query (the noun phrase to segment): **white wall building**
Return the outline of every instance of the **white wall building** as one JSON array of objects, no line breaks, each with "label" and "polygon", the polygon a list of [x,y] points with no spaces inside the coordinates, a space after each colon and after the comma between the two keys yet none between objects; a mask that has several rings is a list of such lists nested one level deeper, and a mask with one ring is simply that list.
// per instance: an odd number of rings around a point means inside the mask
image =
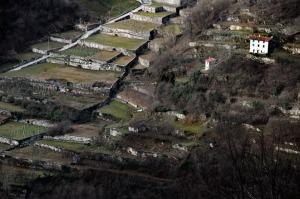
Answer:
[{"label": "white wall building", "polygon": [[209,58],[205,60],[205,71],[211,70],[210,69],[212,66],[213,65],[216,63],[216,59],[212,57],[209,57]]},{"label": "white wall building", "polygon": [[272,37],[268,37],[259,35],[252,35],[249,37],[250,41],[250,48],[249,52],[251,53],[258,54],[268,54],[269,52],[269,44],[272,39]]}]

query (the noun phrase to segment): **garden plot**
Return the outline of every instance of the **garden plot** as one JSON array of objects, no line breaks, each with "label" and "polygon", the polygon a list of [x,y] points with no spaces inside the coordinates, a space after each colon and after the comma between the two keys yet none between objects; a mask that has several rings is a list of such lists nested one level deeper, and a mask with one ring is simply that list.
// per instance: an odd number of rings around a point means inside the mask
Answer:
[{"label": "garden plot", "polygon": [[20,53],[15,56],[16,59],[21,62],[24,62],[39,58],[40,57],[42,56],[38,53],[30,52],[22,52],[24,53]]},{"label": "garden plot", "polygon": [[75,0],[76,3],[78,3],[81,9],[88,13],[88,15],[92,17],[92,18],[99,19],[99,18],[103,19],[107,19],[116,17],[122,14],[132,10],[137,7],[139,6],[139,2],[135,0],[100,0],[102,1],[94,0]]},{"label": "garden plot", "polygon": [[109,104],[105,106],[98,110],[99,113],[105,117],[105,115],[107,115],[114,118],[118,120],[127,121],[128,121],[132,118],[133,114],[135,111],[134,107],[133,107],[128,104],[121,102],[117,100],[112,100]]},{"label": "garden plot", "polygon": [[31,47],[33,52],[37,53],[44,54],[48,53],[50,51],[57,50],[63,47],[65,44],[57,42],[51,41],[47,42],[43,42],[35,44],[32,46]]},{"label": "garden plot", "polygon": [[13,150],[4,152],[6,153],[4,154],[18,159],[23,159],[31,161],[41,161],[47,163],[47,166],[52,163],[53,164],[68,165],[72,163],[72,157],[66,156],[65,154],[51,151],[40,147],[33,146],[30,146],[22,148],[17,148]]},{"label": "garden plot", "polygon": [[50,146],[61,150],[78,153],[78,154],[86,152],[93,153],[101,153],[107,151],[102,147],[97,146],[93,145],[90,145],[75,143],[61,141],[51,140],[41,140],[35,143],[38,145],[43,146]]},{"label": "garden plot", "polygon": [[96,34],[82,41],[81,40],[82,45],[89,47],[96,48],[103,50],[113,51],[114,50],[125,53],[132,54],[139,50],[142,47],[147,44],[147,40],[140,39],[136,39],[123,37],[113,36],[105,34]]},{"label": "garden plot", "polygon": [[10,103],[2,102],[0,100],[0,110],[5,110],[11,112],[23,112],[27,111],[25,109],[21,107]]},{"label": "garden plot", "polygon": [[120,67],[125,68],[129,66],[134,62],[136,57],[134,56],[128,56],[124,55],[119,57],[112,63]]},{"label": "garden plot", "polygon": [[55,95],[49,97],[49,99],[51,99],[58,103],[67,107],[71,107],[78,110],[83,110],[94,106],[99,104],[101,102],[106,99],[106,96],[104,95],[68,95],[61,93],[59,93]]},{"label": "garden plot", "polygon": [[17,167],[5,165],[1,165],[0,168],[0,182],[3,184],[8,185],[12,185],[23,186],[27,184],[28,184],[28,182],[35,180],[39,178],[48,177],[54,175],[54,173],[49,171],[44,170],[28,169]]},{"label": "garden plot", "polygon": [[8,72],[2,75],[4,76],[13,77],[24,77],[34,79],[43,80],[56,79],[60,80],[64,80],[75,83],[87,84],[91,84],[97,82],[101,82],[106,83],[111,85],[117,80],[121,73],[116,72],[106,71],[95,71],[72,67],[62,65],[58,64],[44,63],[43,64],[39,64],[28,67],[21,70]]},{"label": "garden plot", "polygon": [[78,39],[82,34],[83,36],[83,32],[75,30],[73,30],[69,31],[60,33],[52,34],[50,38],[53,41],[64,43],[71,43]]},{"label": "garden plot", "polygon": [[13,122],[9,122],[0,126],[0,137],[12,140],[16,140],[19,141],[45,132],[46,128],[44,127],[33,125],[25,123]]},{"label": "garden plot", "polygon": [[138,20],[126,19],[128,20],[123,20],[103,26],[104,30],[105,33],[108,34],[122,36],[130,38],[147,39],[152,38],[150,37],[154,34],[154,30],[160,25],[154,23],[148,22],[136,21]]},{"label": "garden plot", "polygon": [[77,46],[72,48],[66,50],[66,51],[61,52],[61,54],[71,56],[75,56],[98,61],[108,62],[114,59],[120,55],[121,53],[114,51],[108,51],[91,48],[81,46]]},{"label": "garden plot", "polygon": [[150,12],[139,11],[137,12],[132,14],[131,17],[134,21],[135,20],[147,22],[159,24],[165,24],[169,19],[170,18],[176,15],[176,13],[172,12],[158,12],[154,13]]},{"label": "garden plot", "polygon": [[0,153],[1,153],[6,150],[12,147],[10,146],[12,145],[1,143],[0,143]]}]

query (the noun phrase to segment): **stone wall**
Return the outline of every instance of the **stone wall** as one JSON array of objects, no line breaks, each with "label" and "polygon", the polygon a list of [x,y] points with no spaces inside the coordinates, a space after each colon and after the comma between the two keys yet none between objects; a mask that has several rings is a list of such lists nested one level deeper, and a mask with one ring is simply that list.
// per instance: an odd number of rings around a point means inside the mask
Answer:
[{"label": "stone wall", "polygon": [[185,4],[186,4],[187,1],[185,0],[153,0],[153,2],[164,3],[164,4],[168,4],[176,6],[181,6]]},{"label": "stone wall", "polygon": [[150,31],[141,30],[143,31],[138,30],[134,31],[135,30],[129,30],[113,28],[106,27],[104,25],[103,29],[103,32],[106,34],[112,35],[116,36],[115,35],[123,37],[131,38],[142,39],[146,39],[146,40],[150,39],[154,36],[156,31],[154,30]]},{"label": "stone wall", "polygon": [[147,22],[159,24],[161,25],[162,24],[166,24],[169,20],[172,17],[176,16],[176,13],[171,14],[164,17],[150,17],[137,14],[134,13],[129,17],[134,20]]},{"label": "stone wall", "polygon": [[82,40],[78,43],[82,46],[88,47],[90,48],[94,48],[102,50],[113,51],[117,51],[123,53],[124,55],[133,56],[135,55],[135,52],[134,51],[130,51],[126,49],[122,48],[117,48],[110,46],[103,45],[98,43],[86,41],[84,40]]},{"label": "stone wall", "polygon": [[[121,68],[116,65],[112,63],[104,62],[106,61],[101,61],[93,59],[89,59],[77,56],[67,56],[56,54],[51,54],[51,58],[50,56],[47,60],[47,62],[52,63],[59,64],[63,64],[76,67],[80,67],[84,69],[94,70],[111,71],[122,71],[122,68]],[[109,62],[111,61],[110,59]]]}]

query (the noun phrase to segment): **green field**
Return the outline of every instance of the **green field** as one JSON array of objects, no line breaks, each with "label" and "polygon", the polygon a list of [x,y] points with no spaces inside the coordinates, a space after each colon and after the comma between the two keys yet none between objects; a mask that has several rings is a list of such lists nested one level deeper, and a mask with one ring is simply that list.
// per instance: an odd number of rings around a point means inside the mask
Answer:
[{"label": "green field", "polygon": [[33,169],[27,169],[18,167],[3,165],[1,165],[0,168],[0,182],[3,183],[10,185],[16,185],[23,186],[27,184],[28,182],[36,179],[54,175],[55,174],[48,171],[44,171]]},{"label": "green field", "polygon": [[62,48],[65,44],[52,41],[48,41],[50,42],[43,42],[32,45],[31,48],[35,48],[41,50],[51,50],[55,49]]},{"label": "green field", "polygon": [[145,43],[146,43],[146,40],[136,39],[128,38],[124,37],[112,36],[104,34],[96,34],[86,39],[85,41],[90,42],[98,43],[99,44],[112,47],[115,48],[123,48],[129,50],[136,50]]},{"label": "green field", "polygon": [[117,65],[125,67],[126,66],[130,63],[135,59],[135,57],[129,56],[122,56],[118,58],[117,58],[114,63]]},{"label": "green field", "polygon": [[134,112],[134,108],[129,105],[126,104],[116,100],[112,100],[108,105],[103,107],[99,110],[101,113],[111,115],[116,118],[123,121],[127,121],[131,119]]},{"label": "green field", "polygon": [[62,38],[67,40],[71,40],[75,39],[83,34],[83,32],[75,30],[69,30],[71,31],[67,31],[65,32],[52,34],[51,36]]},{"label": "green field", "polygon": [[20,61],[29,61],[29,60],[41,57],[41,55],[37,53],[31,52],[23,52],[25,53],[20,53],[16,55],[16,59]]},{"label": "green field", "polygon": [[23,112],[26,110],[22,108],[22,107],[14,105],[14,104],[3,102],[0,101],[0,109],[5,110],[12,112]]},{"label": "green field", "polygon": [[13,147],[7,144],[0,143],[0,152],[1,152],[10,148],[11,147]]},{"label": "green field", "polygon": [[23,77],[43,80],[56,79],[63,79],[75,83],[93,83],[97,81],[104,82],[110,84],[116,81],[117,77],[119,73],[107,71],[99,71],[87,70],[79,68],[66,66],[57,64],[43,63],[44,64],[39,64],[24,68],[23,70],[13,71],[2,74],[2,76],[15,77]]},{"label": "green field", "polygon": [[106,26],[111,28],[122,29],[135,31],[144,32],[149,32],[158,27],[158,24],[147,22],[145,22],[129,19],[125,20],[124,20],[110,24],[106,25]]},{"label": "green field", "polygon": [[106,62],[118,56],[119,54],[120,56],[120,53],[116,51],[108,51],[102,50],[100,51],[94,55],[88,58],[102,61],[106,61]]},{"label": "green field", "polygon": [[36,143],[40,144],[44,144],[58,148],[78,153],[87,152],[103,152],[104,149],[103,148],[91,145],[91,146],[83,144],[75,143],[65,142],[61,141],[49,140],[41,140]]},{"label": "green field", "polygon": [[85,47],[77,46],[66,50],[60,53],[62,54],[72,56],[70,55],[82,57],[87,57],[92,56],[101,51],[98,49]]},{"label": "green field", "polygon": [[139,3],[135,0],[100,0],[102,1],[96,0],[75,0],[75,2],[79,4],[80,8],[81,8],[94,18],[103,18],[107,19],[115,17],[127,12],[139,6]]},{"label": "green field", "polygon": [[51,151],[40,147],[32,146],[28,146],[28,147],[13,149],[15,150],[5,152],[5,154],[15,157],[26,159],[30,159],[36,161],[44,161],[49,163],[53,162],[66,165],[71,163],[72,161],[71,157],[68,157],[64,154]]},{"label": "green field", "polygon": [[158,17],[160,18],[168,16],[174,13],[170,12],[161,12],[153,13],[141,11],[137,12],[135,14],[147,17],[155,18]]},{"label": "green field", "polygon": [[10,139],[17,140],[21,140],[38,134],[42,133],[47,129],[44,127],[42,127],[24,123],[14,122],[9,122],[0,126],[0,137],[4,137]]}]

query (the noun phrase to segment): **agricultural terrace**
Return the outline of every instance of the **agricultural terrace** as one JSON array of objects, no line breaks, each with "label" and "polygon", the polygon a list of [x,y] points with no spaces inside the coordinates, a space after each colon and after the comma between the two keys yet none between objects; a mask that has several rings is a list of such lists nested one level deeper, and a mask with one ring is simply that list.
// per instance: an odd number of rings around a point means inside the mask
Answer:
[{"label": "agricultural terrace", "polygon": [[10,148],[11,146],[7,144],[0,143],[0,152],[1,152]]},{"label": "agricultural terrace", "polygon": [[2,137],[15,140],[22,140],[38,134],[42,133],[47,129],[44,127],[38,126],[24,123],[14,122],[9,122],[0,126],[0,137]]},{"label": "agricultural terrace", "polygon": [[102,1],[96,0],[75,0],[75,2],[79,4],[80,7],[92,17],[97,19],[99,18],[103,18],[107,19],[116,17],[131,10],[132,10],[140,5],[138,1],[134,0],[100,0]]},{"label": "agricultural terrace", "polygon": [[23,61],[27,61],[41,57],[41,54],[36,53],[32,52],[23,52],[25,53],[20,53],[15,56],[16,59],[21,62]]},{"label": "agricultural terrace", "polygon": [[202,134],[207,128],[206,122],[202,121],[194,122],[195,123],[188,122],[184,120],[177,120],[175,117],[171,116],[165,116],[163,120],[164,123],[169,123],[172,127],[181,131],[183,131],[187,133],[190,133],[197,136],[201,136]]},{"label": "agricultural terrace", "polygon": [[39,64],[24,68],[24,69],[16,71],[12,71],[2,74],[2,76],[15,77],[24,77],[28,78],[44,80],[55,79],[63,79],[70,82],[77,83],[90,84],[98,81],[103,82],[109,84],[113,84],[117,79],[120,73],[108,71],[97,71],[87,70],[79,68],[66,66],[64,65],[47,63]]},{"label": "agricultural terrace", "polygon": [[2,110],[6,110],[10,112],[22,112],[26,111],[25,109],[19,106],[13,104],[0,101],[0,109]]},{"label": "agricultural terrace", "polygon": [[62,54],[72,56],[76,56],[86,58],[93,59],[101,61],[108,61],[119,55],[121,53],[114,51],[108,51],[91,48],[81,46],[77,46],[72,48],[65,50],[67,51],[62,52]]},{"label": "agricultural terrace", "polygon": [[51,41],[47,42],[43,42],[32,45],[31,48],[35,48],[41,50],[50,50],[62,48],[65,44],[57,42]]},{"label": "agricultural terrace", "polygon": [[96,146],[92,145],[88,145],[76,143],[67,142],[51,140],[41,140],[35,143],[39,144],[43,144],[55,147],[61,149],[74,152],[77,153],[88,152],[92,152],[96,153],[99,152],[103,152],[103,148]]},{"label": "agricultural terrace", "polygon": [[79,37],[83,34],[83,32],[75,30],[72,30],[70,31],[59,33],[52,34],[51,36],[62,38],[67,40],[71,40],[75,39]]},{"label": "agricultural terrace", "polygon": [[109,104],[101,108],[99,111],[100,113],[110,115],[117,119],[124,121],[127,121],[131,119],[135,110],[134,108],[127,104],[121,102],[117,100],[112,100]]},{"label": "agricultural terrace", "polygon": [[107,62],[120,55],[120,53],[116,51],[108,51],[102,50],[100,51],[94,55],[88,58],[93,59]]},{"label": "agricultural terrace", "polygon": [[153,18],[157,18],[157,17],[161,18],[166,17],[172,14],[175,14],[171,12],[161,12],[153,13],[141,11],[134,13],[135,14],[147,17]]},{"label": "agricultural terrace", "polygon": [[106,26],[110,28],[119,29],[129,30],[136,31],[145,32],[149,32],[157,28],[160,25],[153,23],[140,21],[129,19],[128,20],[124,20],[109,24],[105,25]]},{"label": "agricultural terrace", "polygon": [[96,105],[103,101],[105,98],[105,96],[101,95],[92,96],[90,95],[68,95],[60,93],[59,93],[51,97],[60,104],[77,109],[78,110],[82,110]]},{"label": "agricultural terrace", "polygon": [[119,66],[123,66],[124,67],[131,63],[135,58],[134,56],[122,56],[118,58],[117,58],[114,63]]},{"label": "agricultural terrace", "polygon": [[11,185],[11,184],[19,186],[23,186],[27,184],[28,182],[36,179],[45,177],[49,176],[54,175],[54,174],[48,171],[45,171],[28,169],[17,167],[5,165],[1,165],[0,168],[0,182],[3,184],[7,184]]},{"label": "agricultural terrace", "polygon": [[40,147],[32,146],[27,146],[29,147],[19,148],[10,151],[6,151],[5,154],[17,158],[21,158],[26,159],[33,160],[56,163],[65,165],[70,164],[71,164],[72,160],[72,157],[67,157],[65,154],[61,153],[54,152],[50,150],[45,149]]},{"label": "agricultural terrace", "polygon": [[105,46],[109,46],[115,48],[121,48],[134,51],[147,42],[146,40],[129,38],[124,37],[114,36],[103,34],[96,34],[86,39],[85,41],[100,44]]}]

